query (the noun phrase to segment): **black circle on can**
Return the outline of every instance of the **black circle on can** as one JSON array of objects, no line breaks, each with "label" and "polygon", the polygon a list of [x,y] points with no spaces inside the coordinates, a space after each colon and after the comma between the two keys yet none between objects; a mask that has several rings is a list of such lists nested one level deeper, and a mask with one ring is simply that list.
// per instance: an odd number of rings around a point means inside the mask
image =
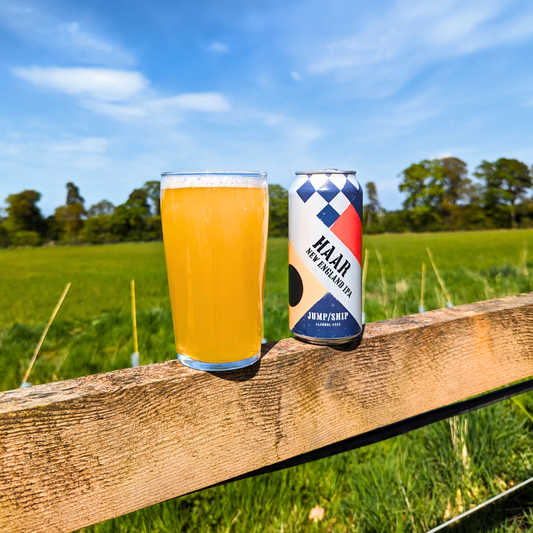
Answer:
[{"label": "black circle on can", "polygon": [[292,307],[296,306],[301,300],[303,295],[303,282],[301,277],[298,271],[293,265],[289,264],[289,305]]}]

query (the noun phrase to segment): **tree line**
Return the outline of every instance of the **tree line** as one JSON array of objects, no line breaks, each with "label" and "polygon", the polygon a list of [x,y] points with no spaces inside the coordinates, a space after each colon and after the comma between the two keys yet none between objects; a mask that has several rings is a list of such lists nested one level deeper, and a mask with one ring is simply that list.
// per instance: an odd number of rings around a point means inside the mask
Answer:
[{"label": "tree line", "polygon": [[[501,158],[494,162],[482,161],[470,176],[465,162],[455,157],[446,157],[413,163],[399,174],[399,189],[405,196],[401,209],[389,211],[382,208],[375,183],[367,181],[363,217],[363,226],[366,233],[405,232],[533,227],[533,199],[530,194],[533,187],[533,168],[518,160]],[[97,244],[130,241],[149,241],[162,239],[160,204],[160,181],[147,181],[142,187],[133,190],[125,202],[116,206],[106,199],[87,207],[78,187],[72,182],[67,183],[65,204],[56,208],[53,215],[44,218],[38,205],[42,194],[32,189],[6,197],[5,216],[0,217],[0,247],[17,246],[35,246],[48,243]],[[269,236],[288,236],[288,192],[281,185],[269,185],[270,210]]]},{"label": "tree line", "polygon": [[[17,194],[9,195],[6,199],[5,216],[0,217],[0,247],[19,246],[36,246],[44,244],[99,244],[130,241],[150,241],[162,239],[160,204],[160,181],[147,181],[142,187],[133,190],[125,202],[117,206],[104,199],[88,207],[78,187],[72,182],[66,183],[66,193],[65,204],[56,208],[53,215],[44,217],[38,205],[42,194],[34,190],[25,190]],[[269,236],[283,236],[287,235],[288,211],[288,202],[287,191],[279,185],[269,185],[270,207]]]},{"label": "tree line", "polygon": [[41,198],[41,193],[34,190],[25,190],[20,193],[9,195],[6,199],[6,216],[0,220],[0,246],[34,246],[47,243],[84,243],[97,244],[126,241],[158,240],[162,237],[159,198],[159,181],[148,181],[140,188],[132,191],[125,203],[115,206],[106,199],[87,207],[78,187],[72,182],[66,184],[66,203],[56,208],[54,214],[45,218],[37,204]]},{"label": "tree line", "polygon": [[363,222],[367,233],[396,232],[445,231],[529,227],[533,227],[533,199],[530,194],[533,187],[533,168],[516,159],[501,158],[493,162],[482,161],[470,176],[465,162],[454,156],[439,159],[425,160],[411,165],[399,174],[399,189],[405,196],[401,210],[387,211],[381,207],[374,182],[367,183]]}]

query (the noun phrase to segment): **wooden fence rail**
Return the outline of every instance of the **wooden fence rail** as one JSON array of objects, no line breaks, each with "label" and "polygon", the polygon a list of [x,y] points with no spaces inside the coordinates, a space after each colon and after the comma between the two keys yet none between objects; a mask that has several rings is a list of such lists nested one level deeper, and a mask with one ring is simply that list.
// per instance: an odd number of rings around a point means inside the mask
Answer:
[{"label": "wooden fence rail", "polygon": [[[226,373],[207,373],[190,370],[173,361],[0,393],[0,530],[4,532],[67,532],[231,479],[287,465],[299,457],[306,460],[345,449],[336,445],[409,419],[533,375],[533,294],[526,294],[369,324],[360,345],[340,349],[315,346],[288,339],[264,346],[261,363],[245,370]],[[395,433],[384,431],[383,438]]]}]

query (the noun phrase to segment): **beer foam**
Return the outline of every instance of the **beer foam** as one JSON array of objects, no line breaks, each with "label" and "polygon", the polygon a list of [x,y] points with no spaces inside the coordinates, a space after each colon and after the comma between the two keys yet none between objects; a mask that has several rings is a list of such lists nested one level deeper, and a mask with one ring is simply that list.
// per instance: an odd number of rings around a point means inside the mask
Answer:
[{"label": "beer foam", "polygon": [[161,189],[194,188],[215,188],[219,187],[230,188],[267,188],[266,178],[267,174],[262,172],[247,171],[249,172],[170,172],[162,174]]}]

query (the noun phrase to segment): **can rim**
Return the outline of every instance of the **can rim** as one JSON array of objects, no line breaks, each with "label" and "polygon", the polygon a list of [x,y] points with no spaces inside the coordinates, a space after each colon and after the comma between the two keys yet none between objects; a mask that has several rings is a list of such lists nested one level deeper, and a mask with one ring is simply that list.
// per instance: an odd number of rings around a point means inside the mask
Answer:
[{"label": "can rim", "polygon": [[298,175],[319,174],[350,174],[355,175],[357,171],[353,170],[348,170],[328,169],[323,169],[325,170],[303,171],[296,171],[295,174]]}]

